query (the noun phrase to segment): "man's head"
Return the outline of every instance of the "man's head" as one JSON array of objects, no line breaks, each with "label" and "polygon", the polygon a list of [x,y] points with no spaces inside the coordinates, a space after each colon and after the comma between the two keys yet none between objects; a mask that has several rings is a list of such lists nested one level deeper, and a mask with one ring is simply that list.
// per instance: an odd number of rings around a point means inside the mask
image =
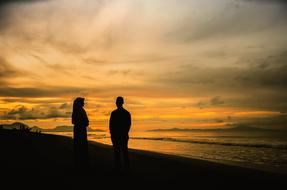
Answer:
[{"label": "man's head", "polygon": [[122,108],[123,106],[122,105],[124,104],[124,100],[123,97],[119,96],[118,98],[117,96],[116,103],[116,104],[118,108]]}]

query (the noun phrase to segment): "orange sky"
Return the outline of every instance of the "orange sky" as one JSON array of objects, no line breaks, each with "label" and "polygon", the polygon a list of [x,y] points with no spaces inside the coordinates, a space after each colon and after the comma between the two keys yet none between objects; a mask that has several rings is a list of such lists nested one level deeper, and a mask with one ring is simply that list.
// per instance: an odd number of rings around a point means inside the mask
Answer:
[{"label": "orange sky", "polygon": [[82,96],[87,100],[86,108],[93,128],[106,128],[110,112],[115,108],[114,99],[120,95],[126,98],[126,107],[132,114],[135,129],[169,128],[173,127],[188,128],[207,128],[235,126],[242,123],[251,126],[273,128],[286,128],[287,94],[287,66],[287,42],[286,3],[282,1],[263,1],[227,0],[209,1],[184,0],[180,2],[173,0],[117,0],[102,1],[94,0],[40,0],[38,1],[9,1],[0,4],[1,17],[0,22],[0,115],[1,123],[20,121],[33,125],[49,128],[59,125],[70,125],[70,115],[72,102],[75,97]]}]

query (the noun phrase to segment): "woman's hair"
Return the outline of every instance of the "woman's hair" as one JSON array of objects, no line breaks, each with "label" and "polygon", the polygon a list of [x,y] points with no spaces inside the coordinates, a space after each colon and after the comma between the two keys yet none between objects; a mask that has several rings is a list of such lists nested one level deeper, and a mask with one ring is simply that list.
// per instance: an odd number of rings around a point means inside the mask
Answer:
[{"label": "woman's hair", "polygon": [[85,99],[81,97],[78,97],[74,100],[73,105],[73,110],[83,107],[84,103],[84,101]]},{"label": "woman's hair", "polygon": [[84,101],[85,99],[81,97],[77,97],[74,101],[73,104],[72,119],[72,121],[73,125],[77,119],[79,113],[84,104]]}]

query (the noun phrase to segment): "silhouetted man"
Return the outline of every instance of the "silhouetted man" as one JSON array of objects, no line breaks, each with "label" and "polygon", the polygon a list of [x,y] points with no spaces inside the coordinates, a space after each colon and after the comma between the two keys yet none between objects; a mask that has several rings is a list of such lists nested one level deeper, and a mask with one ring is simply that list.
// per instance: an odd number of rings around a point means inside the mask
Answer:
[{"label": "silhouetted man", "polygon": [[131,123],[131,116],[129,112],[125,109],[123,107],[124,101],[123,97],[117,97],[116,101],[117,109],[112,112],[110,117],[109,126],[111,137],[112,142],[114,149],[114,153],[115,165],[116,169],[120,169],[120,164],[121,156],[123,156],[124,165],[125,169],[129,169],[128,143],[129,136],[128,134],[130,129]]}]

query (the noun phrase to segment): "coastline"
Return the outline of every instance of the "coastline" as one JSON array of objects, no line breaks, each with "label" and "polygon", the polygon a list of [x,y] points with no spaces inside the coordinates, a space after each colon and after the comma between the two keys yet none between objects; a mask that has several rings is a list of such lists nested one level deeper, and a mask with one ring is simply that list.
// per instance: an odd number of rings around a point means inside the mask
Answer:
[{"label": "coastline", "polygon": [[178,156],[133,149],[130,148],[131,168],[128,174],[124,173],[115,173],[113,169],[113,151],[112,146],[89,141],[90,163],[90,170],[86,173],[75,173],[73,163],[73,139],[69,137],[47,134],[25,133],[17,131],[0,130],[0,146],[4,156],[1,157],[2,169],[2,174],[8,175],[15,174],[40,179],[44,179],[50,176],[57,177],[56,179],[64,179],[68,184],[73,181],[72,179],[83,175],[85,180],[92,179],[101,182],[108,180],[116,181],[128,178],[127,182],[134,183],[140,183],[144,185],[153,184],[160,184],[167,187],[172,186],[183,186],[192,185],[197,186],[228,187],[228,184],[239,183],[240,186],[247,187],[251,184],[257,187],[275,186],[285,184],[285,179],[287,175],[231,165],[212,162],[204,160],[186,158]]},{"label": "coastline", "polygon": [[[195,143],[192,144],[192,148],[190,148],[191,151],[198,150],[190,153],[174,150],[176,151],[172,151],[172,149],[162,148],[163,146],[168,147],[170,142],[171,141],[161,141],[155,140],[153,143],[155,144],[146,143],[153,139],[144,140],[142,143],[140,139],[131,137],[129,143],[129,149],[132,150],[146,151],[148,153],[157,153],[167,155],[173,155],[186,158],[203,160],[211,162],[218,163],[226,165],[242,167],[254,169],[263,171],[276,173],[283,174],[287,174],[287,168],[283,165],[272,165],[272,163],[258,163],[255,161],[243,161],[245,160],[237,161],[227,158],[216,159],[217,155],[204,156],[200,156],[200,152],[201,150],[205,155],[206,151],[206,147],[198,148],[197,144]],[[91,138],[90,141],[92,142],[96,142],[111,146],[110,138],[106,137],[104,141],[103,138],[96,139],[98,138]],[[55,132],[53,133],[46,133],[48,134],[52,134],[65,136],[72,137],[72,132]],[[178,141],[178,145],[169,145],[182,150],[182,147],[177,147],[183,143]],[[141,143],[146,144],[146,147],[142,146]],[[146,148],[150,147],[151,149]],[[158,149],[154,148],[158,147]],[[235,153],[236,151],[232,152]],[[106,134],[103,135],[106,136]]]}]

